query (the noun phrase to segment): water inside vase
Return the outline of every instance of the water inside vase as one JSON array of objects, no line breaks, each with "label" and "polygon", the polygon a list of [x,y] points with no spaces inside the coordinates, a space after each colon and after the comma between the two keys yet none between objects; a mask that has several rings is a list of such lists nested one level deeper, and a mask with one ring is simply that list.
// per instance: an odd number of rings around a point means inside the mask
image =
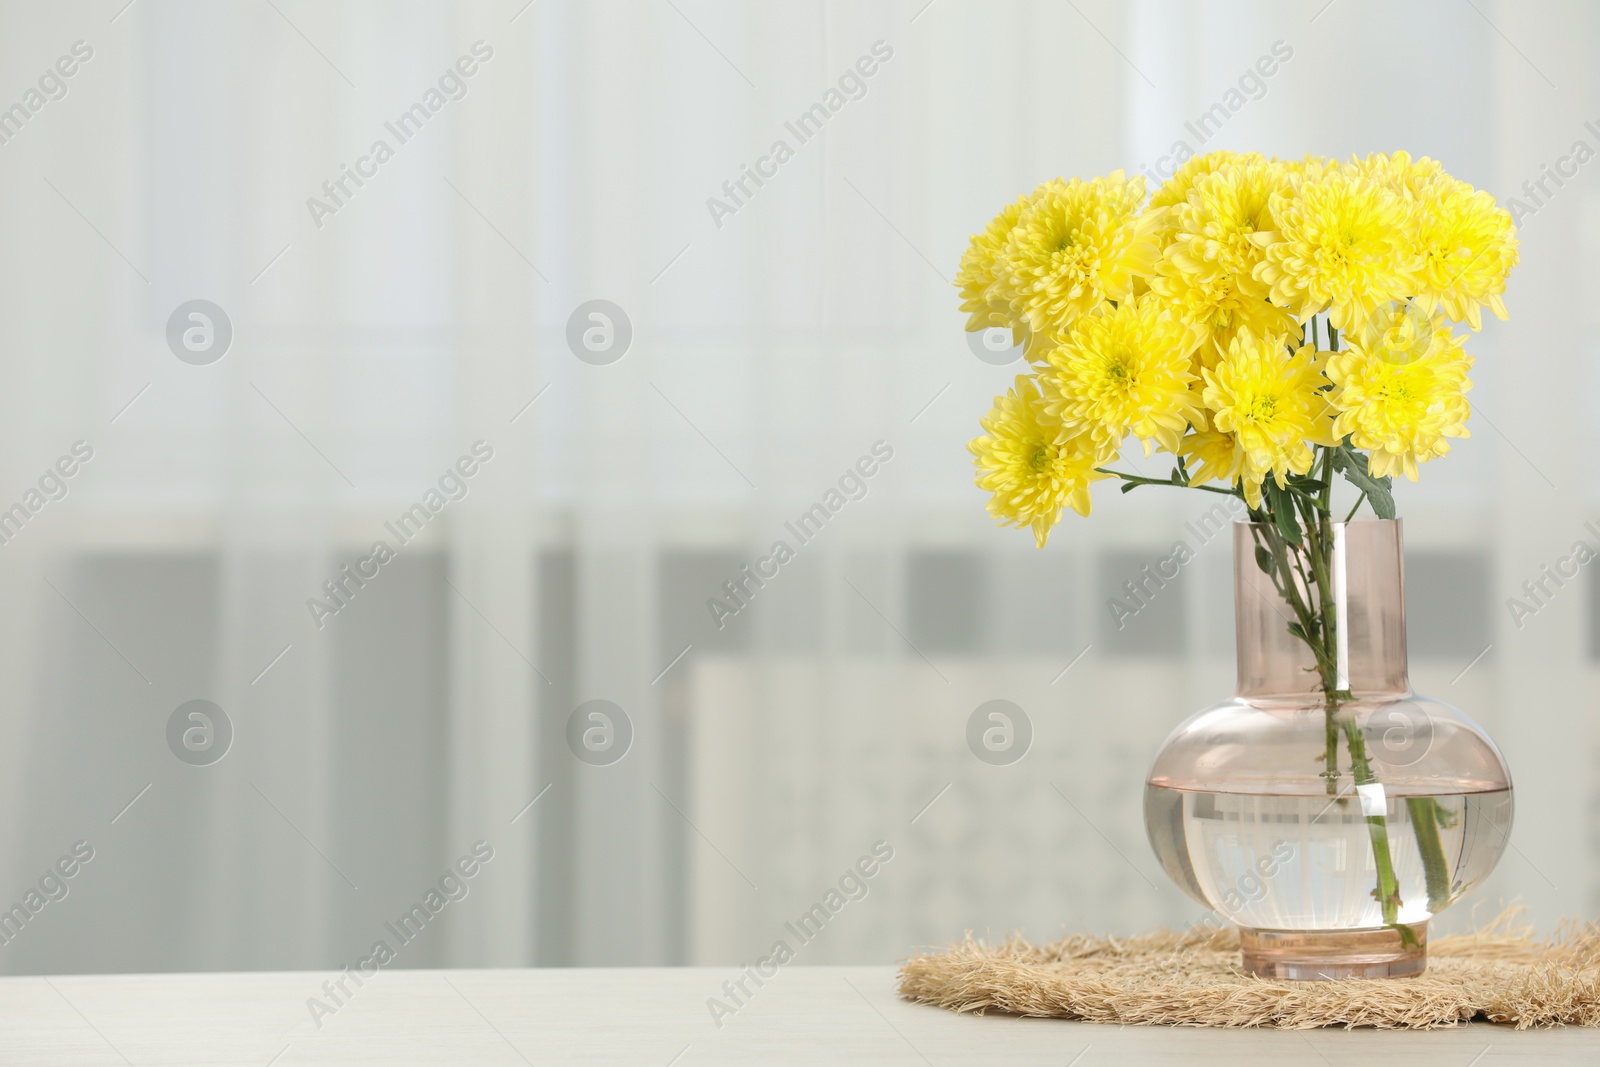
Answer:
[{"label": "water inside vase", "polygon": [[[1167,872],[1191,896],[1241,927],[1279,930],[1371,929],[1385,925],[1375,892],[1377,872],[1366,814],[1383,812],[1401,901],[1399,923],[1424,921],[1487,876],[1504,850],[1511,823],[1513,802],[1510,790],[1391,797],[1369,787],[1365,796],[1267,795],[1201,791],[1146,785],[1145,816],[1150,843]],[[1430,835],[1430,821],[1440,840],[1431,887],[1417,832]]]}]

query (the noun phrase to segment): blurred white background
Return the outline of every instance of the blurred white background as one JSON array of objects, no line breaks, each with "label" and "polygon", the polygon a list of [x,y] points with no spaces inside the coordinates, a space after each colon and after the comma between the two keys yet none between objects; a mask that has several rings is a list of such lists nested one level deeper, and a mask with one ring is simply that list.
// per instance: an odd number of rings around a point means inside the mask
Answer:
[{"label": "blurred white background", "polygon": [[[0,128],[0,509],[20,501],[78,440],[94,454],[0,549],[0,908],[19,901],[77,840],[95,856],[0,952],[3,973],[336,967],[361,954],[479,839],[495,856],[399,959],[400,966],[751,962],[879,839],[895,850],[869,890],[799,954],[801,962],[887,962],[965,932],[1127,931],[1200,917],[1149,856],[1139,811],[1146,762],[1172,725],[1233,687],[1229,554],[1223,537],[1121,632],[1104,601],[1173,543],[1209,502],[1193,494],[1099,490],[1092,520],[1069,516],[1046,551],[988,521],[963,446],[1017,369],[981,361],[968,346],[951,280],[969,234],[1043,178],[1159,168],[1175,145],[1344,156],[1406,147],[1508,201],[1581,142],[1600,150],[1591,5],[1500,0],[1246,2],[474,0],[455,3],[98,1],[0,4],[0,107],[24,107]],[[1522,260],[1506,298],[1513,317],[1476,337],[1474,437],[1397,494],[1406,524],[1413,682],[1478,718],[1508,753],[1519,793],[1513,848],[1477,901],[1523,900],[1541,926],[1600,910],[1600,800],[1595,768],[1598,568],[1588,568],[1518,628],[1505,603],[1599,519],[1595,347],[1600,169],[1583,167],[1521,220]],[[720,630],[706,604],[881,441],[893,452],[852,501]],[[479,440],[494,450],[467,488],[319,629],[306,602],[358,559]],[[990,767],[967,750],[967,717],[991,698],[1025,708],[1035,739],[1020,763]],[[568,716],[589,699],[615,701],[633,723],[631,749],[608,767],[582,764],[566,744]],[[166,740],[173,709],[196,698],[224,708],[235,736],[220,763],[186,765]],[[234,332],[223,358],[195,366],[168,349],[168,317],[196,298],[221,306]],[[582,362],[565,340],[573,310],[597,298],[624,309],[633,339],[620,361]],[[808,142],[787,129],[880,42],[891,54]],[[706,204],[782,138],[795,152],[729,215]],[[481,41],[477,61],[404,144],[387,129]],[[315,218],[306,201],[358,165],[370,175]],[[65,79],[46,74],[81,41],[92,53]],[[1202,143],[1191,124],[1219,103],[1228,117]],[[1240,80],[1277,48],[1272,77]],[[361,164],[380,137],[394,158]]]}]

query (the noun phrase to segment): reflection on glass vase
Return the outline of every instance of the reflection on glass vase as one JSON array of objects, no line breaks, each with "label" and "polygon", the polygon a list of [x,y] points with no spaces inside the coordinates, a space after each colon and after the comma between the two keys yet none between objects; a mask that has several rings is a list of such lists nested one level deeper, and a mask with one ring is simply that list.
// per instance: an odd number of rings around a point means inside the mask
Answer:
[{"label": "reflection on glass vase", "polygon": [[1251,974],[1291,980],[1406,976],[1425,969],[1428,921],[1489,875],[1506,845],[1514,812],[1509,770],[1492,740],[1462,712],[1411,691],[1407,677],[1401,528],[1398,519],[1324,524],[1295,545],[1276,526],[1239,522],[1233,529],[1238,680],[1235,698],[1190,716],[1163,743],[1148,775],[1145,798],[1146,833],[1165,871],[1190,896],[1240,927],[1244,970]]}]

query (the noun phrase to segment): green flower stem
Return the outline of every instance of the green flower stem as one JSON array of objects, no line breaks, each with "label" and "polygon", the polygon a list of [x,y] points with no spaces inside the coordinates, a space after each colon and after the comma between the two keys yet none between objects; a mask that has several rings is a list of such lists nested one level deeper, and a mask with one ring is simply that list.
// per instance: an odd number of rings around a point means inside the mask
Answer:
[{"label": "green flower stem", "polygon": [[1325,754],[1324,758],[1325,768],[1322,774],[1326,784],[1326,791],[1329,796],[1336,796],[1338,791],[1337,783],[1339,778],[1338,759],[1339,732],[1336,721],[1337,705],[1331,700],[1325,700],[1324,708],[1325,714]]},{"label": "green flower stem", "polygon": [[1407,798],[1408,811],[1423,862],[1430,911],[1435,913],[1447,906],[1450,900],[1450,880],[1439,832],[1441,810],[1436,799],[1429,797]]},{"label": "green flower stem", "polygon": [[1272,577],[1276,588],[1295,613],[1302,632],[1302,637],[1317,659],[1319,674],[1324,678],[1332,677],[1332,668],[1327,659],[1324,646],[1317,638],[1319,629],[1316,617],[1300,595],[1300,589],[1296,582],[1297,571],[1301,582],[1309,590],[1310,586],[1300,562],[1298,550],[1291,554],[1288,546],[1274,525],[1269,523],[1257,528],[1258,545],[1262,536],[1268,538],[1268,548],[1274,559],[1275,571]]},{"label": "green flower stem", "polygon": [[[1296,616],[1298,635],[1314,655],[1322,695],[1325,720],[1324,776],[1328,796],[1338,796],[1339,765],[1338,760],[1339,736],[1342,732],[1350,757],[1352,778],[1357,786],[1377,783],[1361,729],[1353,716],[1341,712],[1353,696],[1340,682],[1337,667],[1337,611],[1334,601],[1330,563],[1333,544],[1333,530],[1320,487],[1315,497],[1296,498],[1303,542],[1299,545],[1289,544],[1276,524],[1264,523],[1256,527],[1256,542],[1271,554],[1274,586]],[[1377,873],[1377,885],[1372,896],[1379,902],[1384,924],[1397,930],[1404,946],[1418,943],[1413,929],[1397,920],[1402,902],[1389,839],[1386,812],[1365,816]],[[1424,853],[1425,867],[1432,864],[1443,870],[1442,851],[1434,846],[1431,859]],[[1324,479],[1331,479],[1331,465],[1323,455]],[[1419,837],[1419,846],[1426,850],[1428,845]]]},{"label": "green flower stem", "polygon": [[1155,479],[1126,473],[1107,468],[1095,468],[1096,472],[1112,476],[1122,480],[1133,486],[1161,486],[1191,489],[1234,497],[1242,498],[1242,494],[1236,489],[1189,484],[1186,480],[1181,482],[1164,479]]},{"label": "green flower stem", "polygon": [[[1385,925],[1396,929],[1400,934],[1403,945],[1415,945],[1417,941],[1414,931],[1407,925],[1398,923],[1398,910],[1402,903],[1388,840],[1386,817],[1383,811],[1366,817],[1377,870],[1377,885],[1374,895],[1380,904]],[[1351,757],[1352,775],[1358,787],[1376,782],[1366,751],[1364,736],[1354,718],[1345,718],[1342,725]]]},{"label": "green flower stem", "polygon": [[[1333,533],[1325,508],[1316,517],[1315,521],[1307,524],[1307,532],[1312,541],[1310,555],[1321,606],[1321,626],[1319,635],[1323,651],[1320,661],[1324,703],[1326,744],[1323,775],[1329,795],[1337,795],[1339,774],[1337,750],[1338,734],[1335,721],[1342,703],[1341,696],[1346,686],[1341,684],[1337,670],[1337,635],[1338,617],[1335,609],[1329,563],[1332,549]],[[1325,475],[1331,486],[1331,453],[1325,453]]]}]

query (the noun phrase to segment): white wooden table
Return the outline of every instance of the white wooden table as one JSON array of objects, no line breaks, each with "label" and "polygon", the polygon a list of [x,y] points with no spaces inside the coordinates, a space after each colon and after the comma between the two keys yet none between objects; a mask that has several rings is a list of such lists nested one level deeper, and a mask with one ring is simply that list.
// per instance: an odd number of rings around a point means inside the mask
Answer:
[{"label": "white wooden table", "polygon": [[1087,1067],[1115,1064],[1300,1064],[1372,1067],[1477,1067],[1600,1063],[1600,1031],[1571,1029],[1526,1032],[1481,1025],[1424,1033],[1353,1031],[1287,1032],[1118,1027],[998,1016],[960,1016],[898,1000],[889,967],[785,967],[718,1030],[705,1004],[735,972],[723,968],[382,971],[315,1027],[306,1003],[333,974],[308,972],[0,978],[0,1063],[35,1065],[228,1065],[615,1064],[684,1067],[712,1064],[1028,1064]]}]

